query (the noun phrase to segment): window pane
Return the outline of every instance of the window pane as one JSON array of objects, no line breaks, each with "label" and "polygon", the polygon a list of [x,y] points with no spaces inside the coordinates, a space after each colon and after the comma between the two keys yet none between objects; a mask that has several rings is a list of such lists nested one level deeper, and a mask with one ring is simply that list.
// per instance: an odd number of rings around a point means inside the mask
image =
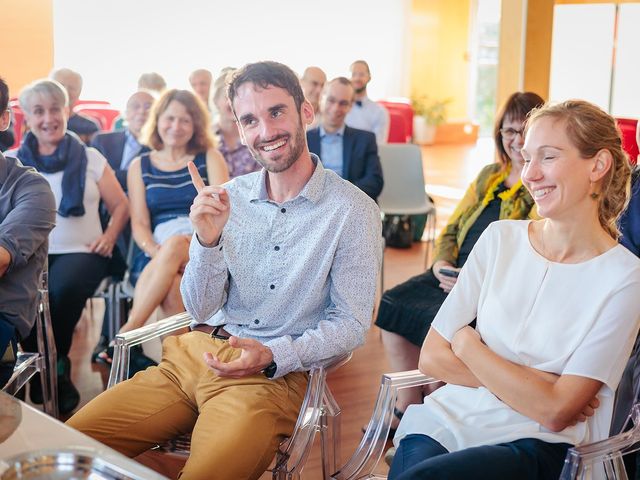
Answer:
[{"label": "window pane", "polygon": [[550,100],[561,101],[573,98],[579,98],[590,101],[607,110],[609,109],[609,102],[615,18],[615,4],[600,4],[578,5],[555,5],[554,17],[550,82]]},{"label": "window pane", "polygon": [[613,99],[611,113],[616,116],[636,118],[640,117],[640,95],[638,91],[640,87],[640,4],[621,4],[619,8],[618,26],[615,69],[614,78]]}]

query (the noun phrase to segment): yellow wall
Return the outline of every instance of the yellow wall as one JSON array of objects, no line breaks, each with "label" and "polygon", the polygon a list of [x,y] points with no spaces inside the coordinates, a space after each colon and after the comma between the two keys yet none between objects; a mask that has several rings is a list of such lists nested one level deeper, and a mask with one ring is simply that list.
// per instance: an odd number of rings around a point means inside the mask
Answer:
[{"label": "yellow wall", "polygon": [[449,98],[453,101],[448,106],[448,119],[467,119],[467,111],[469,68],[468,55],[470,0],[413,0],[412,5],[411,34],[411,90],[413,95],[428,95],[431,99],[440,100]]},{"label": "yellow wall", "polygon": [[0,57],[1,61],[0,74],[9,85],[11,96],[17,96],[22,87],[37,78],[47,76],[53,65],[53,35],[52,0],[0,0],[1,23],[0,30]]}]

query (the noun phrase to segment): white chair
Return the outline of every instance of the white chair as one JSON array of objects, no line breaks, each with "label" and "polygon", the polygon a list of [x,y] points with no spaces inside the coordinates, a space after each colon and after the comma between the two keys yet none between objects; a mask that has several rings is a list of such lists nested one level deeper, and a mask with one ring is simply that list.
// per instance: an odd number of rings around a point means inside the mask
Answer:
[{"label": "white chair", "polygon": [[[299,479],[303,468],[310,453],[316,433],[320,431],[321,439],[323,478],[328,479],[330,474],[336,470],[339,464],[340,440],[340,409],[328,387],[326,380],[327,373],[345,364],[351,357],[351,352],[331,359],[326,364],[315,366],[309,371],[309,382],[297,422],[291,437],[282,442],[270,469],[273,478],[283,480]],[[182,313],[125,333],[116,334],[113,361],[107,389],[126,379],[128,372],[130,348],[150,340],[188,327],[192,320],[190,314]],[[159,447],[163,451],[180,455],[188,455],[191,440],[189,435],[174,439]]]},{"label": "white chair", "polygon": [[431,246],[435,239],[436,217],[436,208],[426,193],[425,188],[421,149],[415,144],[388,144],[379,146],[379,154],[383,172],[384,184],[383,190],[378,198],[378,204],[382,213],[386,215],[412,215],[427,214],[426,228],[428,240],[424,263],[426,268]]},{"label": "white chair", "polygon": [[36,325],[38,352],[19,352],[13,374],[2,390],[11,395],[15,395],[39,371],[42,389],[44,411],[55,418],[59,418],[57,387],[57,355],[49,308],[48,285],[48,266],[45,264],[41,279],[36,317]]}]

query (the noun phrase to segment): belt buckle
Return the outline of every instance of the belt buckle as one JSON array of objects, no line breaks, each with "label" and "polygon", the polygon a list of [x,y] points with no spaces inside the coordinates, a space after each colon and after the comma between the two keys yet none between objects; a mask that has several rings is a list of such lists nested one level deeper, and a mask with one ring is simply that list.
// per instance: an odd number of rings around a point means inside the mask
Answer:
[{"label": "belt buckle", "polygon": [[222,326],[215,326],[210,335],[213,338],[224,340],[228,340],[229,336],[227,336],[217,333],[224,327]]}]

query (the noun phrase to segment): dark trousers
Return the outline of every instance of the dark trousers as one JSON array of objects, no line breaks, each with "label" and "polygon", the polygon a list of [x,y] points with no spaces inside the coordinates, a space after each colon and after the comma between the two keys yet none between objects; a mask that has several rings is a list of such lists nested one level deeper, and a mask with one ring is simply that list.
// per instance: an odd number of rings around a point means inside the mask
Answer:
[{"label": "dark trousers", "polygon": [[[93,253],[70,253],[68,254],[57,254],[48,256],[49,270],[49,298],[51,317],[58,357],[67,357],[70,349],[74,328],[79,320],[87,299],[91,297],[102,280],[106,276],[109,259]],[[26,351],[37,351],[37,336],[34,328],[22,344]]]},{"label": "dark trousers", "polygon": [[501,444],[476,447],[449,453],[441,444],[426,435],[413,434],[405,437],[400,443],[395,455],[388,478],[401,480],[416,479],[432,479],[465,480],[469,479],[506,480],[516,479],[523,480],[557,480],[561,472],[567,450],[571,446],[565,443],[557,444],[548,443],[537,439],[527,438]]},{"label": "dark trousers", "polygon": [[12,324],[2,318],[2,313],[0,313],[0,390],[4,387],[13,373],[16,362],[18,334],[17,331]]}]

